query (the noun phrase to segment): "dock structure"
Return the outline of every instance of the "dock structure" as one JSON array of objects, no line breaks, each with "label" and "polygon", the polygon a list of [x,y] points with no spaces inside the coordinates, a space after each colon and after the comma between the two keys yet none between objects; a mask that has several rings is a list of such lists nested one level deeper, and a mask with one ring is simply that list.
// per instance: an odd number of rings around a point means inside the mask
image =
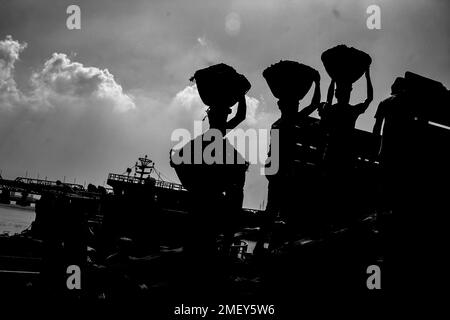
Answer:
[{"label": "dock structure", "polygon": [[56,181],[30,178],[24,177],[18,177],[14,180],[0,179],[0,203],[4,203],[8,204],[12,201],[24,206],[29,206],[36,203],[42,194],[47,193],[54,193],[71,194],[74,196],[92,199],[99,199],[101,195],[99,192],[95,192],[85,189],[83,185],[71,183],[64,183],[60,181]]}]

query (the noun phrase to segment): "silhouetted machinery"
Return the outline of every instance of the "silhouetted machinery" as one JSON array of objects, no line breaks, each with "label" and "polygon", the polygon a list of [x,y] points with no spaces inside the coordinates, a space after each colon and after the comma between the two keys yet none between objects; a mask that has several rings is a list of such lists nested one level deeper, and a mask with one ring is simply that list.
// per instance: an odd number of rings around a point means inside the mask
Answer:
[{"label": "silhouetted machinery", "polygon": [[450,126],[450,92],[442,83],[425,77],[412,72],[406,72],[404,77],[405,81],[405,93],[409,96],[411,103],[411,112],[416,116],[424,120],[433,122],[447,126]]}]

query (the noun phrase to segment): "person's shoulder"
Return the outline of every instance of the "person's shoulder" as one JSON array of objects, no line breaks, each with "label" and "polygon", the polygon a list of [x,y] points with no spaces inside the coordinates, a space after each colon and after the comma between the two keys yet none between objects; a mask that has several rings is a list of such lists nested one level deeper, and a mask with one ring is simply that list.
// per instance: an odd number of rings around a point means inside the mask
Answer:
[{"label": "person's shoulder", "polygon": [[275,121],[271,126],[271,129],[278,129],[280,126],[282,122],[282,118],[281,117]]},{"label": "person's shoulder", "polygon": [[369,106],[370,102],[365,101],[358,104],[352,106],[354,107],[350,108],[354,113],[361,114],[365,112]]},{"label": "person's shoulder", "polygon": [[385,99],[380,102],[380,105],[386,106],[398,101],[401,100],[402,97],[399,95],[391,95],[391,96]]}]

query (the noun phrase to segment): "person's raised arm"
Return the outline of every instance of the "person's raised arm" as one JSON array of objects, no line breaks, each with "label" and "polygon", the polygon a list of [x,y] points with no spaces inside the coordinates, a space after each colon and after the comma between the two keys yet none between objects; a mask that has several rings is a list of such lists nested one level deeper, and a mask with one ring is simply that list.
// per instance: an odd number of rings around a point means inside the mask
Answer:
[{"label": "person's raised arm", "polygon": [[375,145],[374,150],[376,156],[380,153],[381,143],[381,132],[385,116],[385,114],[384,116],[386,106],[384,101],[382,101],[379,105],[377,111],[375,115],[375,119],[376,119],[372,132],[375,137]]},{"label": "person's raised arm", "polygon": [[356,111],[359,115],[365,112],[373,100],[373,88],[370,75],[370,66],[369,66],[365,73],[366,80],[367,84],[367,97],[365,101],[355,106],[356,107]]},{"label": "person's raised arm", "polygon": [[320,103],[318,109],[319,115],[322,119],[325,115],[325,113],[324,112],[326,107],[331,105],[333,101],[335,88],[335,80],[333,79],[331,79],[330,85],[329,85],[327,94],[327,98],[326,102]]},{"label": "person's raised arm", "polygon": [[335,89],[335,81],[336,80],[332,79],[328,89],[327,96],[327,101],[326,99],[327,104],[331,105],[333,101]]},{"label": "person's raised arm", "polygon": [[372,132],[374,135],[379,136],[381,135],[381,131],[384,119],[384,110],[385,106],[383,100],[379,105],[377,111],[375,115],[375,119],[376,119]]},{"label": "person's raised arm", "polygon": [[371,81],[370,72],[370,66],[369,66],[365,74],[367,83],[367,98],[365,102],[368,106],[373,100],[373,86]]},{"label": "person's raised arm", "polygon": [[241,122],[245,120],[246,116],[246,112],[247,108],[246,104],[245,95],[242,95],[239,99],[238,104],[237,111],[234,117],[228,121],[227,122],[227,130],[232,130],[240,124]]},{"label": "person's raised arm", "polygon": [[310,105],[302,109],[298,114],[301,117],[307,117],[319,107],[321,99],[320,80],[320,74],[317,72],[314,82],[315,87],[313,96]]},{"label": "person's raised arm", "polygon": [[373,86],[371,81],[370,72],[370,66],[369,66],[365,73],[366,80],[367,84],[367,97],[365,101],[361,104],[362,108],[359,112],[364,113],[366,111],[370,104],[373,100]]}]

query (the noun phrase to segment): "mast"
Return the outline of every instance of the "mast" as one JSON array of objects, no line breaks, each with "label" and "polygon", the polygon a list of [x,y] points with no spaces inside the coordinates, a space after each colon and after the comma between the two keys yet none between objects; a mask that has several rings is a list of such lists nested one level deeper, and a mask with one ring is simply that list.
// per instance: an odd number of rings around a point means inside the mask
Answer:
[{"label": "mast", "polygon": [[142,183],[153,171],[154,167],[154,163],[146,154],[144,158],[140,157],[138,160],[140,161],[135,163],[135,173],[141,176],[138,178],[140,179]]}]

